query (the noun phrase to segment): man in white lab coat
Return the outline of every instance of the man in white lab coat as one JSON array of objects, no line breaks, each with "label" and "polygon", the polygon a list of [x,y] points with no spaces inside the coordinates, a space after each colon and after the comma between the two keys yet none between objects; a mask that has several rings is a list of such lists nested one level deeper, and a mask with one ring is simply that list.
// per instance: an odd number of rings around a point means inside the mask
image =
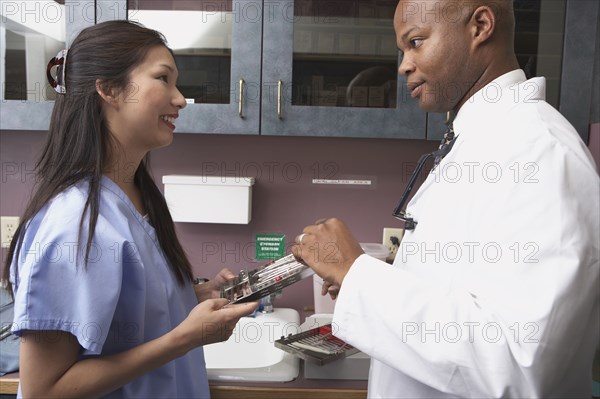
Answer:
[{"label": "man in white lab coat", "polygon": [[[511,0],[473,1],[400,1],[394,20],[398,46],[405,53],[399,72],[408,76],[408,87],[425,112],[455,111],[453,147],[429,175],[406,209],[417,223],[415,229],[406,231],[393,266],[365,255],[345,224],[337,219],[324,220],[305,228],[293,249],[339,294],[333,320],[337,335],[372,357],[368,396],[376,398],[447,398],[460,397],[571,398],[591,396],[591,367],[599,332],[599,213],[600,181],[592,159],[573,127],[545,101],[545,79],[527,79],[518,66],[513,47],[514,19]],[[331,255],[331,242],[339,249]]]}]

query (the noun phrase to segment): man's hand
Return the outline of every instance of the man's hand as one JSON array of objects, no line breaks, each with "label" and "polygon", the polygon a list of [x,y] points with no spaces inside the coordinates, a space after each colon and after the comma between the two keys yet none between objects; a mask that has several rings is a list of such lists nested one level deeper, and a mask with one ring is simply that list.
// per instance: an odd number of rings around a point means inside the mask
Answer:
[{"label": "man's hand", "polygon": [[364,252],[345,224],[340,219],[334,219],[321,220],[304,228],[303,233],[296,237],[296,245],[291,249],[295,256],[302,260],[327,282],[327,289],[332,286],[332,297],[337,294],[348,271],[356,259]]}]

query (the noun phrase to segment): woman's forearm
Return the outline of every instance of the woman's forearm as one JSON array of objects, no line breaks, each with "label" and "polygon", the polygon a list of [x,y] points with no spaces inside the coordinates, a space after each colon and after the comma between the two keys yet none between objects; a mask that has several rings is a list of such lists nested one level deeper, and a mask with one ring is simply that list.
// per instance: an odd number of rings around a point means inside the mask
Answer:
[{"label": "woman's forearm", "polygon": [[[54,332],[52,340],[44,336],[45,331],[29,332],[24,336],[21,347],[21,390],[24,398],[35,397],[56,397],[60,398],[83,397],[97,397],[105,395],[184,354],[191,348],[186,345],[184,337],[176,329],[158,338],[123,352],[109,356],[93,357],[78,361],[80,346],[71,334],[60,332]],[[53,359],[49,363],[46,359]],[[60,338],[56,339],[57,333]]]}]

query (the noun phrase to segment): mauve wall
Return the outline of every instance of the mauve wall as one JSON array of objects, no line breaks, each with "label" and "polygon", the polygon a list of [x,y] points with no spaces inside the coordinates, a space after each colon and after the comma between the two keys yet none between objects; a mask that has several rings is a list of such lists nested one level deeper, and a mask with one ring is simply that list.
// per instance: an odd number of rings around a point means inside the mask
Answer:
[{"label": "mauve wall", "polygon": [[[156,179],[162,189],[162,176],[166,174],[202,174],[235,176],[244,175],[254,176],[257,180],[253,190],[253,217],[249,225],[195,224],[177,223],[178,234],[198,276],[212,276],[225,266],[236,272],[245,267],[256,267],[254,240],[257,233],[285,233],[288,246],[304,226],[320,218],[334,216],[345,219],[360,242],[381,242],[382,227],[399,227],[400,223],[390,215],[420,154],[435,149],[436,143],[419,140],[351,139],[176,134],[173,145],[152,153],[152,167]],[[31,192],[34,180],[33,168],[45,136],[43,132],[1,131],[0,136],[0,150],[2,169],[0,188],[0,214],[4,216],[20,215]],[[300,311],[313,305],[312,280],[308,279],[284,290],[283,296],[276,301],[276,306],[295,308]],[[313,185],[311,180],[315,177],[333,179],[348,178],[369,179],[374,183],[369,187]]]}]

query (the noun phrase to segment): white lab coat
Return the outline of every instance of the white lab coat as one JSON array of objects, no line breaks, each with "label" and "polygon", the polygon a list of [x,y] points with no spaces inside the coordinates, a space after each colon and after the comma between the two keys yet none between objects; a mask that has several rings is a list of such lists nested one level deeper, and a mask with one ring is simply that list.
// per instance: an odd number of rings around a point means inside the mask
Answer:
[{"label": "white lab coat", "polygon": [[364,254],[358,258],[345,278],[336,305],[333,322],[338,336],[372,356],[368,397],[380,398],[517,397],[571,398],[591,396],[591,366],[599,332],[599,178],[591,156],[570,124],[545,101],[545,79],[536,78],[526,81],[524,73],[518,69],[498,78],[472,97],[460,110],[453,124],[458,137],[452,150],[428,177],[407,208],[418,223],[415,230],[406,232],[393,267]]}]

